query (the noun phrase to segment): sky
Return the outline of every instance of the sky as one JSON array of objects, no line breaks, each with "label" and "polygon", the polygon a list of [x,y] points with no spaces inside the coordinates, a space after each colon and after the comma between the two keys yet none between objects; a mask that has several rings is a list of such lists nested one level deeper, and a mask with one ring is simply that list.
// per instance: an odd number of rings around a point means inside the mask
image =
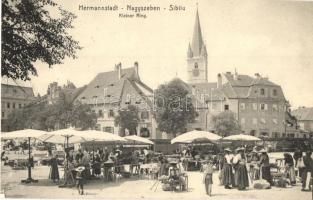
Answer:
[{"label": "sky", "polygon": [[[282,86],[285,95],[294,109],[300,106],[313,106],[313,2],[303,1],[253,0],[117,0],[55,0],[61,6],[77,15],[73,29],[69,31],[74,38],[79,41],[83,49],[77,53],[78,59],[65,59],[63,64],[54,66],[50,70],[46,64],[37,62],[38,77],[33,77],[31,83],[36,93],[45,94],[49,83],[56,81],[64,85],[68,79],[78,87],[88,84],[98,73],[113,70],[115,64],[122,62],[122,68],[131,67],[135,61],[139,61],[139,71],[142,81],[154,89],[160,84],[167,82],[176,77],[187,80],[187,64],[186,60],[188,43],[191,41],[197,5],[197,1],[203,37],[206,44],[208,53],[208,77],[210,82],[215,82],[217,73],[237,70],[238,74],[247,74],[252,76],[256,73],[266,76],[272,81]],[[132,13],[126,12],[82,11],[78,9],[79,5],[92,6],[116,5],[123,7],[127,5],[138,6],[153,5],[167,8],[170,4],[185,6],[185,11],[173,12],[166,10],[146,13],[148,18],[119,18],[118,13]]]}]

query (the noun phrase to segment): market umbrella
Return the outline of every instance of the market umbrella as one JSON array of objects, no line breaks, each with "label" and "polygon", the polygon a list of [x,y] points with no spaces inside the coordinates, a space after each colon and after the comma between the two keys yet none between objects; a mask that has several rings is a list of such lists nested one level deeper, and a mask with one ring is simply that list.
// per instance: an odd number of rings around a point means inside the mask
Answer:
[{"label": "market umbrella", "polygon": [[2,133],[1,135],[1,139],[5,139],[24,138],[28,138],[28,147],[29,151],[28,166],[28,178],[20,182],[25,183],[38,182],[38,180],[36,180],[32,179],[31,174],[31,167],[30,163],[31,155],[31,146],[30,142],[31,138],[39,139],[40,138],[44,136],[49,136],[49,134],[45,131],[30,129],[23,129],[25,130],[21,130],[10,132]]},{"label": "market umbrella", "polygon": [[222,140],[226,140],[239,141],[261,141],[261,139],[257,137],[249,135],[241,134],[236,134],[238,135],[233,135],[222,138]]},{"label": "market umbrella", "polygon": [[141,143],[153,145],[154,143],[150,140],[139,136],[133,135],[129,135],[131,136],[125,136],[124,138],[129,141],[131,141],[135,143]]},{"label": "market umbrella", "polygon": [[40,139],[45,142],[53,143],[58,144],[64,144],[65,141],[67,148],[68,148],[69,143],[78,143],[86,141],[81,135],[79,131],[72,128],[67,128],[69,129],[62,129],[50,132],[48,136],[42,136]]},{"label": "market umbrella", "polygon": [[243,142],[246,141],[261,141],[261,139],[257,137],[249,135],[241,134],[236,134],[238,135],[233,135],[222,138],[222,140],[238,141],[241,141],[241,145],[243,145]]},{"label": "market umbrella", "polygon": [[210,132],[194,130],[193,131],[187,132],[178,136],[171,140],[171,144],[178,143],[193,143],[202,142],[206,142],[208,141],[213,142],[217,141],[221,139],[221,137],[216,134]]}]

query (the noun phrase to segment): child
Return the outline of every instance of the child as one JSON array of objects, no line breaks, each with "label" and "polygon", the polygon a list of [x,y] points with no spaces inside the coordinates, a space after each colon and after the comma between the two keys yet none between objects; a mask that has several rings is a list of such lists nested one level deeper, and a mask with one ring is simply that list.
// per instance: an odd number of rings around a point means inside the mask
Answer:
[{"label": "child", "polygon": [[79,167],[74,170],[77,171],[76,178],[76,182],[78,191],[80,195],[83,195],[84,193],[83,187],[84,183],[83,171],[85,170],[85,167]]},{"label": "child", "polygon": [[208,160],[206,164],[203,167],[204,174],[203,181],[205,185],[206,193],[207,195],[211,196],[213,180],[213,164],[212,160]]}]

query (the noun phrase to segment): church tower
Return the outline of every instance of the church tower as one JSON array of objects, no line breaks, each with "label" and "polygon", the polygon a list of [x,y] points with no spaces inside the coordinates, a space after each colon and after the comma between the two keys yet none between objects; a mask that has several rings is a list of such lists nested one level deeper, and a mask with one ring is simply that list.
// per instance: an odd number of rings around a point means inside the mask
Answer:
[{"label": "church tower", "polygon": [[188,81],[189,84],[200,83],[205,83],[208,81],[207,60],[207,51],[202,36],[200,22],[198,11],[198,9],[197,8],[195,22],[192,40],[191,45],[190,42],[188,46],[187,59]]}]

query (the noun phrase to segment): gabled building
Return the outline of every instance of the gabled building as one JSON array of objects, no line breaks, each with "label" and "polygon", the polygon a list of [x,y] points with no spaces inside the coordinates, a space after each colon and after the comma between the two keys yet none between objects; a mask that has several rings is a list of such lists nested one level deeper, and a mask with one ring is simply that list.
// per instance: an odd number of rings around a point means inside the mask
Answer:
[{"label": "gabled building", "polygon": [[189,124],[189,130],[193,129],[215,131],[211,122],[212,116],[224,111],[230,110],[235,114],[243,133],[257,136],[274,137],[282,137],[286,136],[286,112],[288,112],[288,104],[283,93],[281,86],[272,82],[267,78],[256,73],[254,77],[248,75],[238,74],[236,70],[235,73],[228,72],[217,74],[217,82],[208,82],[207,76],[209,72],[207,62],[208,59],[206,46],[203,41],[198,11],[197,10],[192,42],[188,45],[187,56],[187,65],[188,79],[187,84],[189,85],[191,93],[194,97],[194,104],[198,111],[199,115],[195,123]]},{"label": "gabled building", "polygon": [[141,81],[139,75],[139,67],[137,62],[135,62],[133,67],[127,68],[122,68],[122,64],[120,63],[116,65],[114,70],[106,72],[100,73],[88,84],[86,88],[75,100],[91,105],[94,112],[98,115],[97,124],[97,129],[100,130],[116,134],[120,134],[120,128],[114,124],[115,117],[120,109],[127,109],[128,105],[133,105],[137,107],[139,111],[140,122],[137,131],[137,135],[146,136],[155,139],[161,138],[156,133],[156,123],[152,115],[153,102],[150,100],[153,96],[153,90]]},{"label": "gabled building", "polygon": [[8,124],[8,117],[11,112],[15,110],[20,109],[27,105],[31,103],[35,100],[34,92],[32,87],[18,86],[20,85],[4,84],[2,82],[1,87],[1,131],[5,132],[8,131],[7,122]]},{"label": "gabled building", "polygon": [[313,136],[313,107],[299,107],[299,108],[292,111],[292,115],[293,115],[296,117],[301,134],[304,138],[312,138]]}]

